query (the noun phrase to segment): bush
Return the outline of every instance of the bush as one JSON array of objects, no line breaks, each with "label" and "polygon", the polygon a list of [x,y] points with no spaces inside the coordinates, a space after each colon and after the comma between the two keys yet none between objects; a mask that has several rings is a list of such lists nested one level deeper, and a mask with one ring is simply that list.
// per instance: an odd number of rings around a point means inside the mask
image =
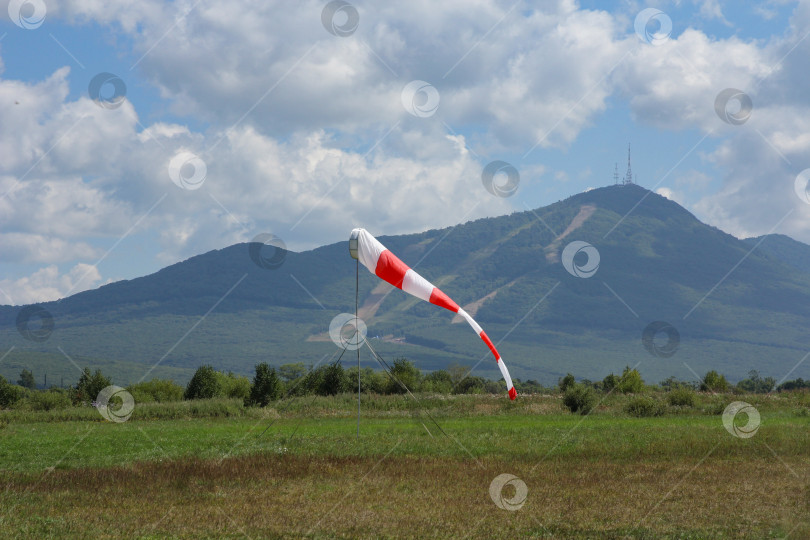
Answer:
[{"label": "bush", "polygon": [[0,408],[9,408],[14,406],[25,396],[26,390],[22,387],[10,384],[6,381],[4,377],[0,376]]},{"label": "bush", "polygon": [[430,373],[423,378],[420,390],[427,392],[433,392],[449,394],[453,388],[453,382],[449,373],[444,370],[438,370]]},{"label": "bush", "polygon": [[803,390],[810,389],[810,380],[806,381],[801,378],[789,381],[788,381],[778,386],[777,391],[786,391]]},{"label": "bush", "polygon": [[17,382],[18,385],[25,388],[32,389],[32,390],[36,388],[36,384],[35,379],[32,372],[27,369],[23,369],[20,374],[20,378]]},{"label": "bush", "polygon": [[748,375],[749,375],[748,379],[741,380],[737,385],[738,389],[744,392],[753,393],[769,393],[775,387],[775,379],[772,377],[761,378],[757,370],[751,370]]},{"label": "bush", "polygon": [[618,386],[619,378],[615,374],[611,373],[604,378],[602,382],[602,388],[605,392],[609,392],[616,388],[617,384]]},{"label": "bush", "polygon": [[88,367],[85,367],[75,388],[72,389],[71,396],[73,404],[88,404],[96,400],[100,392],[105,388],[113,384],[111,379],[103,375],[99,368],[93,374]]},{"label": "bush", "polygon": [[344,369],[340,363],[328,365],[325,369],[319,385],[318,392],[319,395],[334,395],[345,392],[348,386],[348,381]]},{"label": "bush", "polygon": [[715,371],[711,369],[704,377],[700,387],[700,391],[719,392],[726,392],[728,389],[728,383],[724,376],[719,374]]},{"label": "bush", "polygon": [[156,402],[163,403],[183,400],[184,388],[171,380],[157,379],[139,383],[127,387],[127,391],[132,395],[136,403],[143,403]]},{"label": "bush", "polygon": [[272,401],[278,400],[283,395],[283,386],[276,373],[275,369],[271,367],[266,363],[261,363],[256,365],[254,378],[250,390],[249,395],[244,399],[245,406],[258,406],[262,407],[266,406]]},{"label": "bush", "polygon": [[412,392],[418,389],[419,384],[421,377],[421,371],[412,363],[404,358],[396,358],[391,369],[391,374],[393,378],[388,382],[388,393],[397,394],[406,392],[402,385]]},{"label": "bush", "polygon": [[230,372],[226,374],[217,371],[217,376],[222,395],[222,396],[230,398],[236,398],[244,400],[249,396],[251,387],[251,380],[244,376],[238,376]]},{"label": "bush", "polygon": [[696,390],[699,386],[694,382],[682,381],[677,379],[673,376],[671,376],[659,383],[660,386],[663,390],[670,391],[677,389],[681,389]]},{"label": "bush", "polygon": [[[361,369],[360,382],[361,393],[366,393],[383,394],[386,390],[389,378],[385,373],[367,367]],[[358,386],[357,373],[357,367],[353,367],[346,370],[347,391],[352,392],[356,392]]]},{"label": "bush", "polygon": [[67,408],[72,405],[70,396],[67,391],[55,388],[44,391],[34,391],[29,394],[27,398],[20,403],[20,407],[36,411],[48,411]]},{"label": "bush", "polygon": [[644,396],[638,396],[631,399],[624,409],[629,414],[636,417],[651,417],[663,415],[665,409],[662,403],[650,397]]},{"label": "bush", "polygon": [[680,387],[682,388],[676,388],[667,393],[667,401],[671,406],[688,407],[693,407],[695,403],[695,394],[691,389]]},{"label": "bush", "polygon": [[212,366],[208,365],[203,365],[197,369],[188,384],[186,388],[183,396],[185,400],[198,399],[209,399],[215,397],[220,397],[222,394],[222,389],[218,375]]},{"label": "bush", "polygon": [[596,402],[596,397],[594,392],[591,388],[581,384],[574,383],[566,388],[563,398],[564,405],[573,413],[579,413],[586,416],[593,408]]},{"label": "bush", "polygon": [[638,370],[636,369],[631,369],[628,365],[623,371],[622,375],[616,384],[616,390],[624,394],[633,393],[641,393],[644,389],[644,382]]},{"label": "bush", "polygon": [[475,376],[468,376],[461,380],[454,386],[453,391],[454,394],[478,394],[486,392],[486,382],[483,378]]},{"label": "bush", "polygon": [[575,378],[571,373],[567,373],[567,375],[558,381],[558,386],[561,392],[565,393],[568,389],[576,384]]}]

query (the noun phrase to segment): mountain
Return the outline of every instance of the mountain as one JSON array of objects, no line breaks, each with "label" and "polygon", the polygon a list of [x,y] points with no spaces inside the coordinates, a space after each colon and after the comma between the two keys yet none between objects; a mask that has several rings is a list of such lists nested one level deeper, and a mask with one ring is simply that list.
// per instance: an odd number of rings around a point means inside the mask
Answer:
[{"label": "mountain", "polygon": [[[690,380],[714,368],[735,381],[752,369],[781,380],[810,350],[810,273],[810,247],[778,234],[744,241],[704,224],[676,203],[636,185],[597,188],[540,209],[473,221],[454,227],[415,234],[379,237],[381,242],[472,313],[498,346],[514,376],[551,384],[567,372],[594,380],[635,365],[649,382],[672,376]],[[53,316],[54,332],[42,343],[23,339],[15,324],[22,308],[0,305],[0,345],[9,352],[0,364],[0,374],[15,380],[22,366],[48,375],[49,381],[74,381],[79,373],[74,365],[100,367],[120,384],[160,375],[184,381],[202,363],[247,375],[257,362],[314,364],[340,353],[328,336],[329,322],[338,314],[355,310],[355,265],[345,241],[301,253],[261,250],[272,268],[262,268],[251,259],[251,244],[240,244],[196,256],[146,277],[114,283],[40,306]],[[388,360],[403,355],[425,370],[480,363],[475,374],[497,377],[497,368],[479,338],[449,313],[394,289],[360,268],[359,301],[373,347]],[[599,253],[599,269],[590,277],[576,277],[561,264],[562,251],[573,241],[588,242]],[[659,320],[669,324],[644,344],[643,330]],[[791,372],[790,377],[810,377],[810,361]],[[678,332],[677,348],[666,348],[672,327]],[[572,261],[581,268],[587,262],[587,254],[581,251]],[[374,366],[370,355],[363,353],[362,363]]]}]

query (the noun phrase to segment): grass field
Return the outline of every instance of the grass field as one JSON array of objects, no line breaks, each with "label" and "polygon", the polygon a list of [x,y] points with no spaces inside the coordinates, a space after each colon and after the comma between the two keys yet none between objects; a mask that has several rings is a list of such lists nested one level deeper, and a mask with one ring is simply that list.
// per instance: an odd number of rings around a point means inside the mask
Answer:
[{"label": "grass field", "polygon": [[[523,396],[514,404],[500,396],[421,397],[420,406],[398,395],[366,399],[358,438],[356,431],[356,401],[349,395],[330,398],[304,398],[266,410],[244,409],[236,402],[219,401],[140,406],[129,421],[119,424],[104,421],[93,408],[50,413],[0,412],[0,537],[107,538],[446,537],[635,538],[810,538],[810,424],[806,396],[702,396],[697,406],[653,418],[631,418],[622,412],[627,396],[611,396],[587,417],[565,413],[557,396]],[[761,413],[761,426],[752,438],[737,438],[724,429],[721,416],[724,405],[736,400],[751,402]],[[498,508],[490,496],[490,483],[503,472],[514,475],[528,487],[524,505],[514,512]],[[515,493],[515,488],[507,485],[501,493],[508,501]]]}]

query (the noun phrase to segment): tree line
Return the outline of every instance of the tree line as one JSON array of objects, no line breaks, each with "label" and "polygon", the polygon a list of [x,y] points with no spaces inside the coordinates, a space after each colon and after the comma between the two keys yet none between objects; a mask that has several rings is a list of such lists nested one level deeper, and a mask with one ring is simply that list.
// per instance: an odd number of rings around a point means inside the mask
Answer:
[{"label": "tree line", "polygon": [[[167,379],[156,379],[127,386],[136,403],[162,402],[218,398],[241,399],[246,406],[265,406],[286,396],[322,395],[326,396],[358,391],[358,367],[345,368],[339,363],[307,368],[303,363],[286,364],[279,367],[261,363],[256,365],[253,378],[222,372],[209,365],[200,366],[185,387]],[[772,377],[762,377],[753,369],[747,378],[732,386],[722,374],[714,370],[707,372],[700,381],[686,382],[671,377],[650,388],[637,370],[626,367],[621,374],[609,374],[602,381],[578,380],[570,373],[560,379],[556,387],[546,387],[536,381],[513,379],[519,394],[561,392],[565,404],[571,411],[586,414],[594,406],[600,393],[643,394],[646,390],[658,388],[667,392],[667,399],[671,405],[686,406],[694,401],[693,392],[715,392],[761,393],[810,389],[810,380],[797,379],[777,385]],[[366,394],[402,394],[408,392],[451,394],[498,394],[504,391],[504,382],[470,375],[468,367],[457,365],[425,373],[406,358],[396,358],[386,371],[363,368],[359,370],[359,391]],[[54,387],[37,391],[32,371],[24,369],[15,385],[0,376],[0,408],[17,408],[33,410],[48,410],[83,405],[92,406],[101,390],[113,384],[111,379],[99,370],[84,369],[76,384],[66,389]]]}]

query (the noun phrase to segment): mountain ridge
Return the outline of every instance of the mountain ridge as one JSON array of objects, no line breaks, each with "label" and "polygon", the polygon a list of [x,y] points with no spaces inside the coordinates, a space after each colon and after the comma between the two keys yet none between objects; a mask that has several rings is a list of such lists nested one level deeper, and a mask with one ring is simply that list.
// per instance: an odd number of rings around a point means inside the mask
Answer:
[{"label": "mountain ridge", "polygon": [[[477,304],[476,318],[495,341],[516,376],[550,382],[567,372],[594,379],[638,363],[643,374],[657,381],[671,375],[686,379],[712,368],[738,379],[755,367],[779,379],[810,347],[802,329],[810,322],[810,278],[802,265],[810,262],[810,247],[780,234],[741,240],[703,222],[673,201],[635,185],[596,188],[540,208],[418,233],[378,237],[382,243],[462,305]],[[60,350],[94,363],[108,361],[163,368],[186,374],[201,363],[248,374],[257,361],[315,363],[338,350],[332,343],[310,339],[325,334],[334,315],[354,310],[355,265],[344,241],[297,253],[290,251],[275,269],[260,268],[251,258],[250,244],[239,244],[197,255],[147,276],[116,282],[57,301],[38,304],[52,314],[56,329],[46,342],[34,343],[22,339],[15,326],[20,307],[0,306],[0,340],[17,348],[6,367],[21,364],[16,354],[40,355],[44,366],[59,360]],[[383,355],[408,357],[427,370],[455,363],[471,366],[486,356],[471,334],[440,309],[384,285],[375,277],[361,272],[360,303],[380,304],[367,321],[369,335],[396,338],[374,345]],[[655,321],[667,321],[679,330],[681,342],[675,355],[668,359],[649,354],[642,341],[643,328]],[[591,278],[575,277],[560,263],[560,251],[572,241],[588,242],[599,253],[599,268]],[[485,375],[496,376],[496,368],[483,361],[478,369]],[[70,365],[59,367],[65,373],[76,370]],[[572,263],[583,265],[582,253]]]}]

